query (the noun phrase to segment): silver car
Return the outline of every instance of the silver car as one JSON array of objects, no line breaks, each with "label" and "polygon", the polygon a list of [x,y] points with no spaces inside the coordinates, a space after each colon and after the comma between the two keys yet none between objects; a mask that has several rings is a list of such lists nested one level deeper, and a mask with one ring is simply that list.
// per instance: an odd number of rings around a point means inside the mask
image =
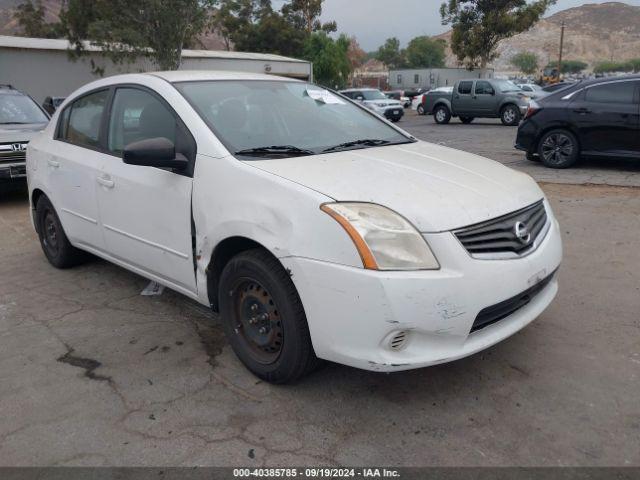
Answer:
[{"label": "silver car", "polygon": [[369,88],[350,89],[339,92],[345,96],[360,103],[367,108],[373,111],[379,115],[393,122],[397,122],[404,116],[404,107],[402,103],[396,100],[390,99],[379,90]]}]

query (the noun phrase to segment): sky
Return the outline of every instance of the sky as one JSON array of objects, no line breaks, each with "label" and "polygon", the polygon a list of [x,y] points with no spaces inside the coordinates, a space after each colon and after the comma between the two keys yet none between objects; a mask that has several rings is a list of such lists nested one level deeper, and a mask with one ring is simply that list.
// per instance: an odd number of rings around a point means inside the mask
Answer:
[{"label": "sky", "polygon": [[[376,50],[386,39],[394,36],[399,38],[404,46],[408,41],[417,36],[424,35],[436,35],[449,29],[441,25],[439,10],[442,0],[325,0],[323,8],[323,20],[337,20],[339,32],[356,36],[362,48],[367,51]],[[590,0],[586,1],[572,0],[558,0],[557,4],[549,10],[549,14],[569,8],[589,3],[603,3],[607,0]],[[640,7],[640,0],[624,0],[625,3]],[[283,0],[273,0],[274,6],[281,4]]]}]

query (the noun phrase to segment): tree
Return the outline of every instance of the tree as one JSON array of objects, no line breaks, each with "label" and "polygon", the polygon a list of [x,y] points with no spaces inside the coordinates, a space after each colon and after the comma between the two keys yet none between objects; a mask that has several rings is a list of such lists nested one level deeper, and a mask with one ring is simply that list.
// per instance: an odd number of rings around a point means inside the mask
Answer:
[{"label": "tree", "polygon": [[489,62],[497,57],[496,48],[498,43],[504,39],[527,30],[533,26],[556,0],[536,0],[529,2],[525,0],[450,0],[442,4],[440,11],[443,25],[451,25],[453,29],[451,47],[461,64],[465,64],[470,70],[478,67],[485,68]]},{"label": "tree", "polygon": [[539,69],[538,58],[536,54],[532,52],[522,52],[515,55],[511,58],[510,63],[517,68],[523,73],[527,75],[531,75],[536,73]]},{"label": "tree", "polygon": [[350,37],[350,43],[348,49],[347,55],[350,62],[352,71],[360,67],[364,64],[367,59],[367,54],[360,46],[356,38],[357,37]]},{"label": "tree", "polygon": [[[574,74],[579,73],[588,67],[587,63],[581,61],[569,60],[563,60],[561,67],[561,73],[565,74],[569,73],[570,74]],[[546,67],[553,68],[557,68],[558,64],[552,62]]]},{"label": "tree", "polygon": [[127,0],[95,0],[88,2],[81,0],[68,0],[66,8],[62,15],[67,37],[75,46],[74,56],[79,57],[87,53],[84,40],[89,40],[91,45],[101,48],[106,56],[116,63],[131,62],[141,57],[150,58],[161,69],[174,70],[180,67],[182,49],[193,45],[197,36],[208,28],[211,11],[217,0],[138,0],[134,3]]},{"label": "tree", "polygon": [[319,31],[323,31],[329,33],[337,31],[337,26],[336,22],[330,22],[322,24],[319,18],[322,13],[322,5],[325,0],[291,0],[290,3],[284,5],[282,9],[282,14],[295,24],[298,28],[302,28],[309,34]]},{"label": "tree", "polygon": [[41,0],[34,1],[28,0],[17,6],[16,10],[13,16],[20,26],[25,36],[40,38],[57,38],[61,36],[60,25],[58,24],[47,23],[45,20],[45,10]]},{"label": "tree", "polygon": [[445,66],[445,43],[441,40],[435,40],[427,36],[420,36],[411,40],[404,54],[409,68],[441,68]]},{"label": "tree", "polygon": [[405,59],[403,53],[400,49],[400,41],[394,37],[386,40],[384,44],[377,50],[376,59],[382,62],[390,69],[401,68],[405,63]]},{"label": "tree", "polygon": [[304,58],[312,62],[315,82],[326,87],[339,89],[345,86],[351,70],[351,65],[348,56],[348,50],[351,43],[350,39],[344,34],[335,41],[324,32],[315,32],[310,35],[305,42],[304,53]]}]

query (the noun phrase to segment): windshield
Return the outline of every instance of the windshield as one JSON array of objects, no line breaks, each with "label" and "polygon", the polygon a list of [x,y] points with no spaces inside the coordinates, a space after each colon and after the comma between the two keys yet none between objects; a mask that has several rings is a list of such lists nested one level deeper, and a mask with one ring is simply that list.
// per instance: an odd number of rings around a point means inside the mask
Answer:
[{"label": "windshield", "polygon": [[388,98],[381,92],[377,90],[366,90],[362,92],[363,97],[364,96],[365,100],[385,100]]},{"label": "windshield", "polygon": [[0,94],[0,124],[21,124],[44,123],[48,123],[48,118],[31,98],[27,96],[18,94]]},{"label": "windshield", "polygon": [[497,80],[499,81],[495,81],[495,84],[502,94],[503,93],[518,92],[522,91],[517,85],[510,81],[506,80]]},{"label": "windshield", "polygon": [[236,155],[250,154],[253,158],[263,156],[297,156],[318,154],[328,150],[364,148],[376,145],[406,143],[414,141],[379,119],[348,101],[320,87],[300,82],[272,81],[214,81],[180,82],[175,85],[229,150]]}]

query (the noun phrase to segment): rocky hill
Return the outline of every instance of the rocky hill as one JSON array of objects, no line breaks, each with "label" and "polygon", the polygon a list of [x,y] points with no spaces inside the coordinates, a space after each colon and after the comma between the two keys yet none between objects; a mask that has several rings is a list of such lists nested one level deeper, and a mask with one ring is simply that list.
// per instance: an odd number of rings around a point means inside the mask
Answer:
[{"label": "rocky hill", "polygon": [[[564,58],[571,60],[581,60],[593,65],[601,61],[610,60],[620,61],[640,57],[640,8],[619,2],[610,2],[599,4],[589,4],[564,10],[540,21],[531,30],[502,41],[498,46],[499,57],[492,66],[499,71],[510,71],[514,69],[509,62],[512,56],[523,51],[531,51],[537,54],[542,65],[552,61],[557,61],[558,55],[561,24],[564,20],[566,26]],[[457,66],[457,58],[448,50],[447,63],[451,66]],[[438,36],[448,41],[451,36],[451,31]]]}]

